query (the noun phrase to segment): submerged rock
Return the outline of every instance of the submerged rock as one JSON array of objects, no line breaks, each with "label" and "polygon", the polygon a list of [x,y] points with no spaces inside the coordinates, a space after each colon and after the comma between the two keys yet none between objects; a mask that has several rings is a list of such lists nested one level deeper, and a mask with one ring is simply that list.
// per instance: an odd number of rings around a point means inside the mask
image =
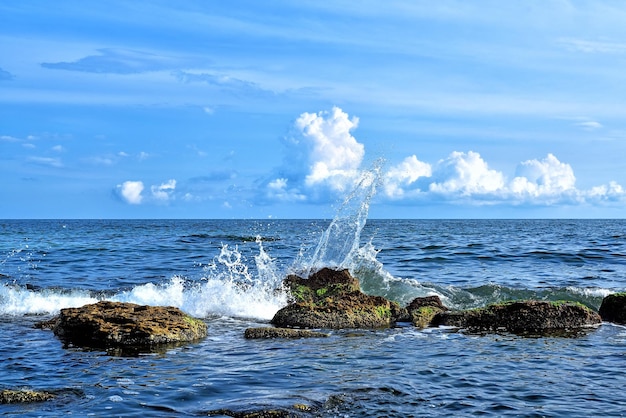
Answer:
[{"label": "submerged rock", "polygon": [[[206,411],[206,416],[225,416],[233,418],[299,418],[303,416],[300,413],[286,409],[263,409],[242,411],[238,411],[227,409]],[[298,409],[295,406],[294,409]]]},{"label": "submerged rock", "polygon": [[328,337],[328,334],[301,329],[266,327],[255,327],[246,329],[243,336],[247,339],[262,339],[285,338],[311,338]]},{"label": "submerged rock", "polygon": [[95,304],[91,304],[78,308],[72,308],[62,309],[52,328],[55,334],[67,344],[79,346],[98,348],[123,347],[144,347],[148,348],[160,345],[194,341],[207,336],[207,326],[203,321],[192,317],[175,307],[149,306],[118,302],[101,301]]},{"label": "submerged rock", "polygon": [[578,303],[563,301],[555,302],[528,300],[526,301],[514,301],[490,305],[484,308],[461,311],[447,311],[436,314],[431,323],[434,326],[444,325],[465,328],[473,332],[497,332],[502,331],[520,334],[547,335],[576,330],[582,328],[600,324],[601,320],[600,316],[589,308]]},{"label": "submerged rock", "polygon": [[306,279],[293,275],[288,276],[283,283],[289,289],[294,299],[293,303],[279,310],[272,319],[272,324],[281,327],[314,328],[330,328],[334,329],[353,328],[377,328],[388,327],[394,324],[402,310],[397,303],[389,301],[383,297],[367,295],[361,292],[358,280],[352,276],[347,270],[335,270],[328,268],[323,268]]},{"label": "submerged rock", "polygon": [[53,399],[55,395],[49,392],[44,391],[26,390],[27,389],[17,390],[6,389],[4,390],[0,390],[0,404],[28,403],[35,402],[41,402]]},{"label": "submerged rock", "polygon": [[622,324],[626,324],[626,293],[617,293],[606,296],[603,300],[599,310],[599,314],[604,321]]},{"label": "submerged rock", "polygon": [[444,306],[438,296],[428,296],[426,297],[419,297],[414,299],[407,307],[409,318],[413,325],[420,328],[425,328],[429,326],[436,314],[449,310]]}]

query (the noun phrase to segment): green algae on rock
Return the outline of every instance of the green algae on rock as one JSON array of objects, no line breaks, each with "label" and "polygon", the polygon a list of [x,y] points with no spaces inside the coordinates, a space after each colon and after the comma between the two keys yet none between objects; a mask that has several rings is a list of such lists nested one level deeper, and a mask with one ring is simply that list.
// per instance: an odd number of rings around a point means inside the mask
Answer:
[{"label": "green algae on rock", "polygon": [[328,337],[328,334],[302,329],[285,328],[265,327],[254,327],[252,328],[247,328],[244,333],[244,337],[247,339],[263,339],[286,338],[319,338]]},{"label": "green algae on rock", "polygon": [[294,302],[278,311],[272,319],[272,324],[279,327],[314,328],[329,328],[333,329],[354,328],[382,328],[392,326],[396,321],[402,310],[396,302],[392,302],[381,296],[370,296],[361,292],[358,280],[351,275],[348,270],[336,270],[324,267],[307,278],[291,275],[285,279],[284,284],[291,292]]},{"label": "green algae on rock", "polygon": [[59,316],[55,320],[52,328],[55,334],[67,344],[78,346],[97,348],[126,347],[155,347],[163,345],[195,341],[205,337],[207,333],[207,326],[202,320],[189,316],[176,307],[150,306],[119,302],[102,301],[97,303],[86,305],[82,307],[62,309]]},{"label": "green algae on rock", "polygon": [[436,314],[432,321],[433,326],[444,325],[465,328],[472,332],[509,332],[517,334],[548,335],[558,334],[567,331],[572,331],[600,324],[601,320],[599,314],[579,303],[563,301],[554,302],[530,300],[512,301],[489,305],[483,308],[460,311],[447,311]]}]

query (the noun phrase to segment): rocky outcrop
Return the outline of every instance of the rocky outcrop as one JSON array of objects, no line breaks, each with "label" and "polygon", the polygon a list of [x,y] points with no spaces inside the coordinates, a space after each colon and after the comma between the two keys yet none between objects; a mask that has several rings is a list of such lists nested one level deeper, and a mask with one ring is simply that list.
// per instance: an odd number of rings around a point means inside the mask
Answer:
[{"label": "rocky outcrop", "polygon": [[498,332],[502,331],[520,334],[547,335],[578,330],[582,328],[596,325],[602,322],[598,314],[585,306],[574,302],[555,302],[528,300],[526,301],[514,301],[490,305],[484,308],[461,311],[451,311],[441,312],[435,315],[431,323],[434,326],[444,325],[465,328],[472,332]]},{"label": "rocky outcrop", "polygon": [[[490,305],[484,308],[461,311],[451,311],[443,305],[438,296],[432,296],[416,298],[405,308],[380,296],[370,296],[361,292],[358,281],[346,270],[336,270],[325,268],[306,278],[291,275],[283,282],[293,295],[293,303],[279,310],[271,321],[274,326],[288,328],[379,328],[393,326],[396,322],[411,321],[416,327],[423,328],[431,326],[452,326],[466,329],[472,332],[508,332],[526,335],[574,335],[584,328],[596,325],[602,321],[598,313],[579,303],[564,301],[540,301],[536,300],[514,301]],[[624,307],[623,300],[620,306]],[[626,299],[626,294],[622,295]]]},{"label": "rocky outcrop", "polygon": [[43,391],[28,390],[26,389],[18,390],[6,389],[4,390],[0,390],[0,404],[28,403],[35,402],[41,402],[53,399],[55,395],[49,392]]},{"label": "rocky outcrop", "polygon": [[263,327],[255,327],[246,329],[243,336],[247,339],[263,339],[286,338],[313,338],[328,337],[328,334],[302,329],[285,328]]},{"label": "rocky outcrop", "polygon": [[606,296],[603,300],[599,310],[599,314],[603,321],[616,323],[619,324],[626,324],[626,293],[617,293]]},{"label": "rocky outcrop", "polygon": [[444,306],[438,296],[429,296],[425,297],[419,297],[414,299],[406,308],[409,318],[413,325],[419,328],[425,328],[429,326],[436,314],[447,311],[449,309]]},{"label": "rocky outcrop", "polygon": [[294,299],[293,303],[279,310],[272,319],[272,324],[279,327],[314,328],[330,328],[334,329],[355,328],[381,328],[393,325],[402,311],[399,305],[380,296],[370,296],[361,292],[358,280],[352,276],[347,270],[336,270],[324,268],[306,278],[290,275],[285,279],[284,284],[290,291]]},{"label": "rocky outcrop", "polygon": [[102,301],[95,304],[86,305],[82,307],[62,309],[59,316],[55,318],[51,327],[56,335],[67,344],[78,346],[99,348],[124,347],[142,347],[149,348],[167,344],[173,344],[201,339],[207,335],[207,325],[201,320],[191,317],[175,307],[149,306],[118,302]]}]

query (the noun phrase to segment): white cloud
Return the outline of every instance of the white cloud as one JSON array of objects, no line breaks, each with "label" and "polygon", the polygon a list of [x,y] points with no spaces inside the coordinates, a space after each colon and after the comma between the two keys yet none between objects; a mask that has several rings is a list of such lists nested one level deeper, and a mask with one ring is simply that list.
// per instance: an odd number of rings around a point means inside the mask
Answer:
[{"label": "white cloud", "polygon": [[142,181],[126,181],[117,187],[118,191],[123,200],[130,204],[134,204],[137,205],[142,203],[143,198],[142,193],[144,189],[144,185]]},{"label": "white cloud", "polygon": [[552,153],[542,160],[535,159],[524,161],[519,164],[512,180],[508,180],[503,173],[489,168],[487,164],[477,152],[453,152],[448,158],[441,160],[433,167],[428,163],[420,161],[414,156],[408,157],[401,163],[390,168],[385,175],[383,187],[384,197],[393,201],[419,199],[443,199],[451,202],[458,201],[477,204],[505,204],[515,205],[524,204],[535,205],[601,203],[619,202],[626,200],[626,190],[614,180],[607,185],[596,186],[589,190],[578,190],[575,185],[576,179],[571,165],[559,161]]},{"label": "white cloud", "polygon": [[266,198],[272,200],[276,200],[286,202],[302,201],[306,200],[306,195],[302,194],[295,188],[289,189],[288,184],[289,180],[285,178],[278,178],[271,181],[267,184],[266,193]]},{"label": "white cloud", "polygon": [[[622,186],[614,182],[587,190],[577,190],[573,168],[550,153],[544,159],[532,159],[519,163],[513,176],[508,176],[497,170],[491,168],[477,151],[462,152],[457,151],[433,164],[419,160],[415,154],[392,166],[382,175],[380,199],[401,202],[434,200],[475,204],[530,205],[576,204],[626,201],[626,192]],[[283,202],[325,202],[336,199],[352,188],[365,171],[361,166],[365,154],[364,146],[355,139],[350,132],[359,125],[356,117],[351,118],[338,107],[334,107],[330,112],[304,113],[295,121],[293,135],[286,138],[287,152],[285,163],[276,170],[278,174],[265,181],[261,195],[264,201]],[[598,129],[602,127],[600,123],[588,120],[577,124],[587,129]]]},{"label": "white cloud", "polygon": [[169,201],[176,187],[176,180],[170,178],[170,180],[158,186],[151,186],[151,191],[152,197],[159,201],[165,202]]},{"label": "white cloud", "polygon": [[352,187],[359,176],[361,163],[365,154],[364,146],[352,136],[351,131],[358,126],[358,118],[351,117],[336,106],[330,111],[315,113],[304,113],[295,121],[292,135],[284,140],[288,150],[284,165],[279,169],[280,175],[267,182],[266,191],[268,195],[285,200],[304,200],[305,194],[309,199],[318,200],[330,194],[341,193]]},{"label": "white cloud", "polygon": [[[149,194],[144,194],[145,186],[143,181],[125,181],[124,183],[117,185],[116,191],[123,201],[130,204],[137,205],[145,203],[161,203],[168,202],[174,198],[174,194],[177,182],[173,179],[171,179],[159,185],[152,185],[149,189]],[[184,201],[190,201],[195,200],[193,196],[188,193],[182,197]]]},{"label": "white cloud", "polygon": [[535,198],[541,199],[576,195],[577,191],[575,185],[576,180],[572,169],[570,165],[562,163],[552,154],[548,154],[546,158],[542,160],[530,160],[523,162],[518,166],[515,177],[510,184],[510,190],[516,196],[524,199]]},{"label": "white cloud", "polygon": [[588,201],[594,202],[611,201],[618,201],[626,196],[626,190],[620,185],[614,181],[610,181],[608,185],[603,185],[594,187],[585,193],[584,194]]},{"label": "white cloud", "polygon": [[453,152],[447,159],[439,161],[435,167],[433,174],[433,178],[435,181],[430,184],[429,189],[432,192],[447,195],[451,194],[465,196],[493,194],[501,191],[505,188],[505,183],[503,174],[497,171],[489,169],[487,164],[478,153],[471,151],[467,153],[459,152]]},{"label": "white cloud", "polygon": [[383,183],[383,188],[384,192],[388,197],[395,198],[400,198],[404,196],[408,190],[418,192],[422,191],[417,186],[418,179],[431,177],[432,173],[432,165],[418,160],[416,156],[413,155],[406,158],[399,164],[390,168],[385,175]]},{"label": "white cloud", "polygon": [[294,144],[307,150],[306,158],[309,171],[304,182],[309,186],[327,182],[331,188],[343,189],[347,179],[354,176],[360,165],[364,155],[364,146],[358,142],[349,132],[358,126],[358,118],[354,117],[350,119],[340,108],[335,107],[329,112],[321,112],[316,114],[304,113],[296,120],[295,127],[301,131],[301,136],[295,139]]}]

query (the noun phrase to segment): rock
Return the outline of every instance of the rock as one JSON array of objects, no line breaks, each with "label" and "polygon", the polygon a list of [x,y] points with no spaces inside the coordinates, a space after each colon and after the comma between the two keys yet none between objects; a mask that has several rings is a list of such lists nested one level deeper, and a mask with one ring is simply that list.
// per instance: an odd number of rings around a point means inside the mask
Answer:
[{"label": "rock", "polygon": [[423,328],[429,327],[436,314],[449,310],[443,305],[439,297],[435,295],[435,296],[420,297],[416,298],[408,305],[406,309],[408,312],[410,320],[416,327]]},{"label": "rock", "polygon": [[602,302],[599,310],[599,314],[603,321],[621,324],[626,324],[626,293],[615,293],[617,294],[612,294],[605,297]]},{"label": "rock", "polygon": [[302,416],[295,412],[290,411],[286,409],[263,409],[248,411],[236,411],[228,409],[206,411],[206,416],[225,416],[233,418],[298,418]]},{"label": "rock", "polygon": [[465,328],[472,332],[495,332],[504,331],[519,334],[548,335],[554,335],[564,332],[577,330],[602,323],[599,315],[586,306],[573,302],[562,301],[554,302],[529,300],[527,301],[514,301],[490,305],[484,308],[461,311],[447,311],[436,314],[431,323],[434,326],[445,325]]},{"label": "rock", "polygon": [[377,328],[388,327],[394,324],[402,310],[398,304],[379,296],[370,296],[362,293],[357,279],[351,276],[348,270],[335,270],[327,268],[323,268],[306,279],[292,275],[285,279],[284,284],[291,292],[295,301],[277,312],[272,320],[272,324],[279,327],[314,328],[330,328],[334,329],[353,328]]},{"label": "rock", "polygon": [[45,391],[23,390],[14,390],[6,389],[0,391],[0,404],[28,403],[33,402],[40,402],[49,400],[54,398],[56,396],[53,394]]},{"label": "rock", "polygon": [[246,328],[244,335],[246,339],[262,339],[285,338],[305,338],[328,337],[328,334],[308,330],[287,328],[264,327]]},{"label": "rock", "polygon": [[67,344],[79,346],[98,348],[123,347],[143,347],[148,348],[160,345],[194,341],[207,336],[207,325],[201,320],[191,317],[175,307],[149,306],[118,302],[101,301],[95,304],[91,304],[78,308],[72,308],[62,309],[52,328],[55,334]]},{"label": "rock", "polygon": [[351,275],[347,269],[341,270],[335,270],[328,268],[324,268],[312,274],[309,278],[304,278],[294,275],[290,275],[284,280],[284,284],[290,291],[296,302],[315,302],[325,298],[341,295],[353,292],[360,292],[360,286],[358,280]]}]

